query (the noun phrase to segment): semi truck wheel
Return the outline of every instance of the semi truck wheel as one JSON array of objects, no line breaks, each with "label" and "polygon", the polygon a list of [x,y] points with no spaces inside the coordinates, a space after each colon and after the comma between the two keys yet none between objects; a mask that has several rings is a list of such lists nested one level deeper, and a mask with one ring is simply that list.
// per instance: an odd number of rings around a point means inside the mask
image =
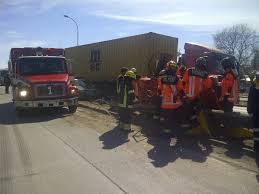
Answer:
[{"label": "semi truck wheel", "polygon": [[77,106],[75,105],[71,106],[68,107],[70,113],[75,113],[77,109]]}]

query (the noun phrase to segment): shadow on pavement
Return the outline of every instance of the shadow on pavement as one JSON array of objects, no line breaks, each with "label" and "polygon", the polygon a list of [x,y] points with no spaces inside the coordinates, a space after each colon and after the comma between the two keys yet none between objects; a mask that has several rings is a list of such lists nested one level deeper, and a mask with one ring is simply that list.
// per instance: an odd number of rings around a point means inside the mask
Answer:
[{"label": "shadow on pavement", "polygon": [[68,110],[64,108],[54,109],[42,109],[30,110],[26,111],[21,115],[17,115],[14,108],[13,104],[10,102],[11,103],[6,103],[0,104],[0,124],[8,125],[17,124],[30,123],[34,123],[48,121],[60,118],[62,118],[69,114]]},{"label": "shadow on pavement", "polygon": [[113,149],[122,145],[125,143],[129,142],[129,141],[128,137],[129,133],[123,131],[117,127],[115,127],[115,128],[103,134],[99,137],[99,140],[102,141],[103,145],[103,149]]},{"label": "shadow on pavement", "polygon": [[[148,153],[148,157],[152,160],[152,164],[156,167],[163,167],[176,160],[179,158],[184,159],[191,160],[195,162],[203,163],[207,160],[207,156],[212,152],[212,148],[208,141],[205,139],[179,136],[172,139],[169,135],[168,137],[160,138],[150,138],[148,139],[148,143],[154,146]],[[172,140],[176,141],[174,145],[173,146],[171,142]]]},{"label": "shadow on pavement", "polygon": [[242,157],[244,154],[244,149],[243,151],[244,144],[242,139],[232,139],[228,140],[226,148],[228,150],[225,153],[225,155],[229,157],[234,159],[238,159],[242,158]]}]

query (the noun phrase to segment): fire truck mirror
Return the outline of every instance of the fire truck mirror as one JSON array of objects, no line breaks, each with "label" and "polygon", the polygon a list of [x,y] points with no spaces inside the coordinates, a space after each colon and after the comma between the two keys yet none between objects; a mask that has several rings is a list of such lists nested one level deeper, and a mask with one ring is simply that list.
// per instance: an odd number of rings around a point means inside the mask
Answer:
[{"label": "fire truck mirror", "polygon": [[72,61],[69,59],[68,58],[66,62],[67,64],[68,74],[71,75],[72,75]]}]

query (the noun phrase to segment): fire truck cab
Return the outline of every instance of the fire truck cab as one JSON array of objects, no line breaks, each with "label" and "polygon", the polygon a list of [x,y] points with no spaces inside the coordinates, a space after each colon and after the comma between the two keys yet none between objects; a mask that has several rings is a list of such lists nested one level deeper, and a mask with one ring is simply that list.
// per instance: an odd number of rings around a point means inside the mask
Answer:
[{"label": "fire truck cab", "polygon": [[9,71],[12,82],[12,89],[13,101],[16,111],[19,113],[27,109],[35,108],[68,107],[69,111],[72,113],[76,112],[78,103],[78,92],[76,87],[74,86],[71,75],[71,69],[67,62],[66,58],[64,56],[64,49],[46,48],[12,48],[10,52],[9,67]]}]

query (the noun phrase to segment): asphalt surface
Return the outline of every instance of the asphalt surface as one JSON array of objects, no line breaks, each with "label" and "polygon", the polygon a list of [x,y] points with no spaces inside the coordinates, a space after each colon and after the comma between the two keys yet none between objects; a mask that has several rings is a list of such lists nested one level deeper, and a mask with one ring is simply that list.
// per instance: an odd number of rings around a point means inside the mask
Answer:
[{"label": "asphalt surface", "polygon": [[169,142],[165,139],[158,140],[136,141],[133,136],[119,131],[114,123],[109,122],[108,116],[102,116],[103,125],[98,124],[99,120],[90,123],[84,109],[80,108],[74,115],[70,115],[64,110],[34,111],[21,117],[16,116],[9,95],[5,95],[1,88],[0,93],[0,194],[7,194],[15,193],[20,194],[33,194],[40,193],[44,194],[111,193],[115,194],[124,193],[233,193],[259,193],[258,173],[241,167],[235,166],[221,160],[206,156],[202,157],[194,151],[180,148],[174,149],[175,142]]}]

